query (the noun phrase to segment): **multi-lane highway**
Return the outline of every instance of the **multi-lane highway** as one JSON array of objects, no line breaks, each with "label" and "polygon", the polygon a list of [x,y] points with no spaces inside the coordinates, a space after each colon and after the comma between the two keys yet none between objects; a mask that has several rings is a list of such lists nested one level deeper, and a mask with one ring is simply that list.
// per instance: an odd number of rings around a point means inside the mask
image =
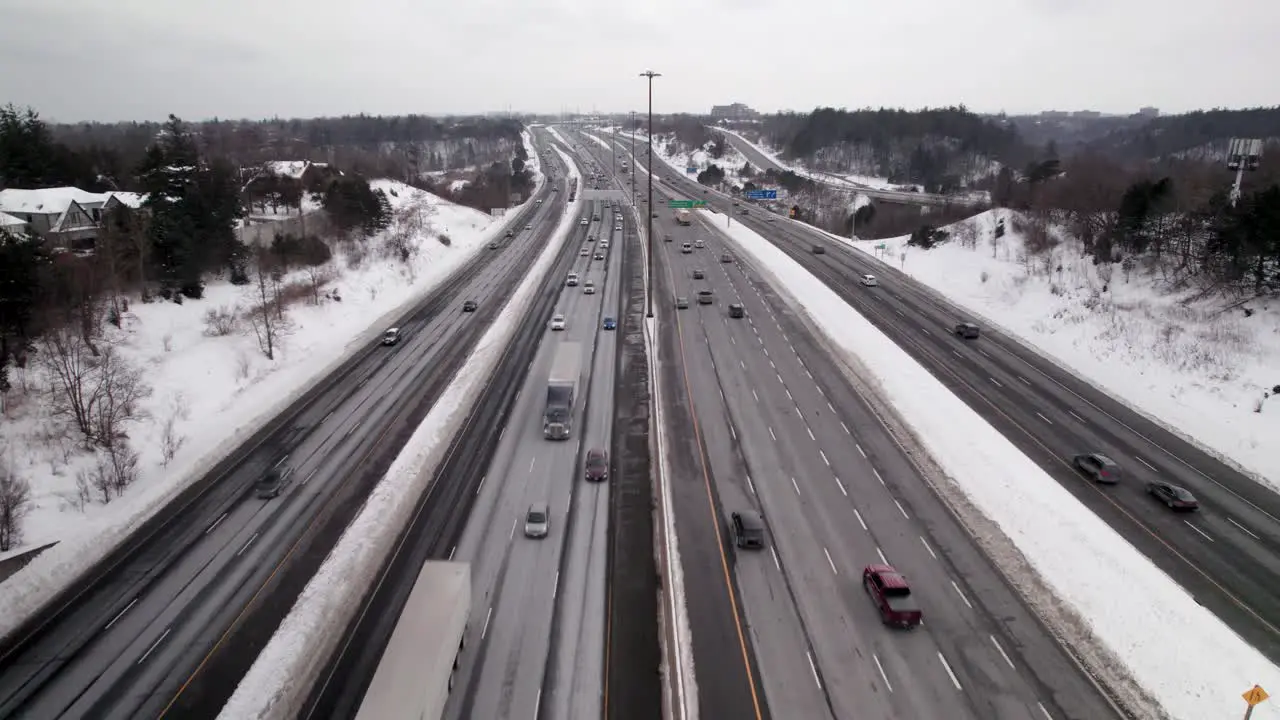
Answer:
[{"label": "multi-lane highway", "polygon": [[[733,216],[775,243],[876,325],[1072,493],[1267,657],[1280,662],[1280,496],[1155,421],[1113,398],[995,327],[984,327],[977,342],[961,342],[952,335],[953,324],[968,317],[964,311],[888,264],[880,263],[807,226],[781,218],[769,223],[764,212],[753,207],[749,217]],[[1122,478],[1117,486],[1096,486],[1071,465],[1076,453],[1102,452],[1121,464]],[[1201,502],[1201,511],[1191,515],[1174,513],[1145,492],[1147,482],[1164,481],[1189,489]],[[668,171],[679,190],[705,198],[721,212],[736,211],[730,201]],[[856,282],[862,274],[878,275],[880,287],[866,288]],[[824,247],[826,254],[813,254],[814,246]]]},{"label": "multi-lane highway", "polygon": [[[373,344],[286,413],[132,541],[113,561],[34,625],[6,641],[0,661],[0,717],[97,717],[212,716],[363,498],[450,379],[547,240],[562,213],[562,202],[543,202],[515,220],[516,236],[464,266],[400,323],[404,338],[392,348]],[[263,501],[252,494],[251,485],[273,466],[285,473],[288,481],[280,497]],[[480,302],[477,312],[462,312],[466,299]],[[544,190],[540,198],[558,197]]]},{"label": "multi-lane highway", "polygon": [[[656,298],[662,331],[660,377],[665,392],[669,459],[688,598],[700,703],[703,716],[850,717],[1097,718],[1115,715],[1109,703],[992,568],[894,440],[801,323],[711,227],[674,225],[669,211],[659,210],[654,233],[659,240]],[[862,567],[886,560],[909,576],[927,616],[923,626],[909,635],[883,628],[861,585]],[[734,550],[723,531],[730,511],[761,510],[767,524],[768,548],[759,552]],[[728,317],[728,303],[742,303],[744,318]],[[697,304],[698,290],[711,290],[713,304]],[[683,253],[680,245],[700,239],[706,247]],[[689,309],[676,309],[675,297],[689,298]]]}]

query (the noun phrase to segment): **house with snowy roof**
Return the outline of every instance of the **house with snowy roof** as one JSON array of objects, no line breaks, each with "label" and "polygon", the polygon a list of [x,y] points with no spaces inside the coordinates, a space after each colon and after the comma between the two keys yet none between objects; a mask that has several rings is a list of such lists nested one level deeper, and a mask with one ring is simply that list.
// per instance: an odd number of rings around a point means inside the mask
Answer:
[{"label": "house with snowy roof", "polygon": [[294,179],[300,182],[304,188],[312,189],[317,187],[327,179],[339,173],[327,163],[312,162],[308,160],[292,160],[290,161],[268,161],[263,164],[261,176],[271,176]]},{"label": "house with snowy roof", "polygon": [[15,234],[21,234],[26,231],[27,221],[0,211],[0,232],[7,232]]},{"label": "house with snowy roof", "polygon": [[116,207],[140,208],[145,197],[136,193],[120,192],[95,193],[72,187],[25,189],[13,188],[0,190],[0,213],[20,220],[24,225],[24,229],[34,232],[46,240],[51,246],[74,249],[92,249],[105,213]]}]

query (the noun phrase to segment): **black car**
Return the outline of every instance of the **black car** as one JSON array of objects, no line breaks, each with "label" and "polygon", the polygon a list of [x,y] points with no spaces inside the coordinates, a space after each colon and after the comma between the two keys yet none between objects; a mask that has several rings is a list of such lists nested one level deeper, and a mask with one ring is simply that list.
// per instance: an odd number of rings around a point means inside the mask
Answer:
[{"label": "black car", "polygon": [[1090,477],[1096,482],[1106,484],[1115,484],[1120,481],[1121,471],[1118,464],[1107,456],[1100,453],[1088,453],[1074,456],[1073,465],[1079,470]]},{"label": "black car", "polygon": [[1199,508],[1198,501],[1193,494],[1181,487],[1160,481],[1148,482],[1146,488],[1147,492],[1173,510],[1180,511],[1194,511]]},{"label": "black car", "polygon": [[585,468],[585,479],[588,481],[604,481],[608,479],[609,471],[608,454],[603,448],[594,448],[588,451],[584,464]]},{"label": "black car", "polygon": [[695,269],[692,274],[693,279],[704,279],[705,275],[703,270]]},{"label": "black car", "polygon": [[732,512],[730,520],[730,528],[734,543],[736,547],[745,549],[749,548],[760,549],[764,548],[764,524],[760,514],[750,510]]},{"label": "black car", "polygon": [[964,339],[975,339],[979,337],[980,333],[979,327],[975,324],[970,322],[963,322],[955,324],[954,333]]},{"label": "black car", "polygon": [[729,317],[734,318],[744,318],[745,312],[743,305],[739,303],[733,303],[729,305],[728,310]]},{"label": "black car", "polygon": [[277,468],[272,468],[265,473],[263,477],[256,482],[254,488],[256,497],[262,499],[270,499],[279,496],[284,486],[284,474]]},{"label": "black car", "polygon": [[734,261],[731,255],[727,253],[721,255],[720,262],[725,263],[730,263]]},{"label": "black car", "polygon": [[811,249],[813,254],[825,254],[825,247],[821,245],[814,244]]},{"label": "black car", "polygon": [[473,300],[468,300],[463,303],[462,312],[473,312],[477,310],[477,302]]}]

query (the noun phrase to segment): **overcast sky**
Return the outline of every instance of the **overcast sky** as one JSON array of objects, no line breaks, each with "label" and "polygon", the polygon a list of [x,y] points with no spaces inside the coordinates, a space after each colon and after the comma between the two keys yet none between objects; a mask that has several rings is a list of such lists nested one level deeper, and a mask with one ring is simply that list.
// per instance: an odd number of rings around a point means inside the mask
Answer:
[{"label": "overcast sky", "polygon": [[706,112],[711,105],[740,101],[762,110],[965,104],[973,110],[1018,112],[1086,108],[1125,113],[1150,104],[1164,111],[1280,104],[1280,0],[695,0],[0,0],[0,103],[35,107],[46,119],[66,121],[218,117],[302,117],[343,114],[464,113],[503,110],[543,112],[644,109],[646,87],[638,74],[649,67],[663,74],[654,87],[655,112]]}]

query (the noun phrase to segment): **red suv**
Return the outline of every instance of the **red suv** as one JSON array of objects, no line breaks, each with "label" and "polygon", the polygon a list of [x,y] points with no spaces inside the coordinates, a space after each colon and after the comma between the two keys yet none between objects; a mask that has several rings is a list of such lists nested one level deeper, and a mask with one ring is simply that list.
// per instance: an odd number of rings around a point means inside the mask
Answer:
[{"label": "red suv", "polygon": [[863,578],[865,588],[875,603],[885,624],[906,628],[913,628],[921,623],[922,613],[911,594],[910,587],[906,579],[891,566],[882,564],[876,564],[865,567]]}]

